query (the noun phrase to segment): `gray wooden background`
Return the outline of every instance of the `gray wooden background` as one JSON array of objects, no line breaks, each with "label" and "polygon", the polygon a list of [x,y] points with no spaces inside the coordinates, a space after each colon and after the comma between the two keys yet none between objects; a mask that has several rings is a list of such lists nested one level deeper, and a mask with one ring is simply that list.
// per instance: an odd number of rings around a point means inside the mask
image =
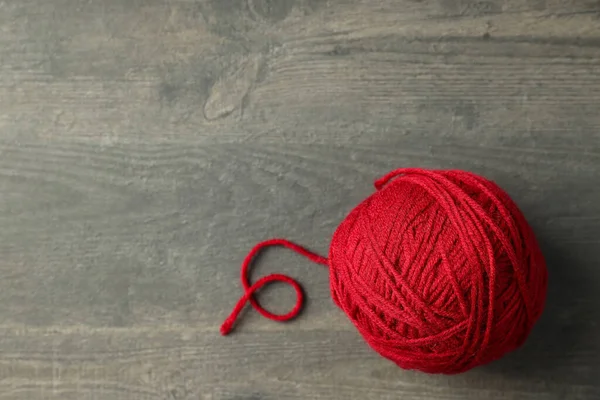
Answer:
[{"label": "gray wooden background", "polygon": [[[600,1],[582,0],[2,0],[0,8],[0,399],[262,400],[273,399],[600,399]],[[273,271],[288,273],[302,281],[309,298],[303,315],[291,323],[278,325],[248,310],[232,336],[221,338],[217,329],[241,293],[238,264],[254,242],[274,236],[288,237],[326,254],[330,236],[345,214],[372,191],[372,180],[391,169],[407,166],[468,169],[496,180],[513,196],[537,231],[550,268],[549,302],[545,314],[524,348],[497,363],[457,376],[433,376],[401,370],[372,352],[329,297],[327,270],[287,251],[275,249],[260,258],[254,277]],[[273,285],[260,298],[273,311],[289,310],[295,298],[289,287]]]}]

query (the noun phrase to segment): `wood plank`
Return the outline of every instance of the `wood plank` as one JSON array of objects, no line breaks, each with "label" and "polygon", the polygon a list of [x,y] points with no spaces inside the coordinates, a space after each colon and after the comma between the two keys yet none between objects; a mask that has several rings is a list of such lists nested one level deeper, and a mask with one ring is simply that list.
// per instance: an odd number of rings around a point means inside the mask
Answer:
[{"label": "wood plank", "polygon": [[43,2],[30,1],[8,3],[3,18],[2,54],[3,64],[0,126],[13,137],[45,138],[78,137],[108,143],[135,140],[241,141],[263,136],[303,142],[388,141],[398,135],[450,135],[484,141],[503,136],[529,136],[534,141],[551,129],[598,137],[599,64],[600,24],[594,3],[539,2],[415,2],[405,1],[292,3],[286,18],[277,22],[256,14],[270,8],[232,2],[230,11],[219,2],[156,1],[124,5],[121,1],[83,3],[71,0]]},{"label": "wood plank", "polygon": [[5,398],[56,399],[60,398],[171,399],[187,398],[220,399],[247,398],[250,394],[260,399],[297,398],[339,399],[393,399],[401,395],[410,399],[513,398],[536,399],[595,399],[600,393],[596,384],[589,380],[593,373],[585,364],[590,361],[583,349],[561,358],[552,360],[554,364],[543,363],[533,369],[523,369],[522,361],[512,357],[493,367],[481,368],[459,376],[435,376],[401,370],[389,362],[382,360],[364,345],[356,332],[319,329],[304,331],[288,326],[287,332],[245,332],[232,339],[219,337],[217,332],[209,332],[192,327],[164,327],[132,330],[72,328],[22,331],[15,333],[3,332],[1,343],[5,349],[28,349],[27,352],[4,351],[0,366]]}]

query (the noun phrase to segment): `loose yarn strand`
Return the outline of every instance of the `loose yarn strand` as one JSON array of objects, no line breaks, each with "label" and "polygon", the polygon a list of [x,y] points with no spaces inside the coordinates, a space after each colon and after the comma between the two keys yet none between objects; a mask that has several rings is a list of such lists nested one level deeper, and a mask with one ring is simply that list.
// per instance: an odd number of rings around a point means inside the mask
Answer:
[{"label": "loose yarn strand", "polygon": [[[241,267],[241,281],[244,288],[244,294],[238,301],[228,318],[225,320],[220,329],[221,335],[226,335],[230,333],[237,318],[247,302],[250,302],[253,308],[266,318],[276,321],[287,321],[297,316],[303,306],[304,300],[302,289],[298,282],[291,277],[281,274],[270,274],[260,279],[255,283],[251,285],[248,276],[250,267],[254,258],[262,249],[272,246],[282,246],[304,256],[315,263],[324,265],[328,265],[328,260],[324,257],[288,240],[279,238],[273,238],[259,243],[252,248],[243,261]],[[275,281],[286,283],[295,289],[297,296],[296,304],[290,312],[280,315],[272,313],[262,307],[254,297],[253,294],[267,284]]]}]

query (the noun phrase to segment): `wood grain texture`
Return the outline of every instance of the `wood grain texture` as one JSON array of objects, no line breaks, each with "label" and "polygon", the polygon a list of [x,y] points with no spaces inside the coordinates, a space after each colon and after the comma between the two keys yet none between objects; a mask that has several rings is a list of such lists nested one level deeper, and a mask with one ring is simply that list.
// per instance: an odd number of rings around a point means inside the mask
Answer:
[{"label": "wood grain texture", "polygon": [[[0,0],[0,309],[0,399],[264,400],[269,399],[600,399],[600,272],[597,267],[600,251],[600,9],[599,1],[517,0],[103,0]],[[432,376],[401,370],[372,353],[329,297],[328,272],[286,251],[267,251],[253,272],[257,276],[274,271],[291,274],[303,283],[309,298],[303,315],[289,324],[275,324],[248,310],[234,335],[221,339],[217,328],[240,294],[237,265],[254,242],[273,236],[286,236],[325,254],[333,230],[351,208],[372,192],[372,179],[399,166],[469,169],[498,181],[520,205],[537,232],[550,267],[549,305],[526,347],[500,361],[459,376]],[[293,306],[293,293],[275,285],[259,295],[271,310],[282,312]]]}]

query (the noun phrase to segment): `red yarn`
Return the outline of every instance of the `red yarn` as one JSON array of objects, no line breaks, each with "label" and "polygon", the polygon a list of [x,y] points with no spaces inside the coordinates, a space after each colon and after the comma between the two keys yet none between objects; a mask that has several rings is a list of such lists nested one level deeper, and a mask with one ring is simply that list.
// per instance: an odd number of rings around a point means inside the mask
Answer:
[{"label": "red yarn", "polygon": [[[329,265],[331,293],[334,301],[347,315],[371,347],[403,368],[435,373],[459,373],[494,360],[522,345],[542,312],[546,298],[547,274],[545,262],[533,233],[519,209],[506,193],[493,182],[471,173],[457,170],[437,171],[410,168],[395,170],[375,182],[377,191],[352,210],[334,233],[328,260],[281,238],[265,241],[254,247],[242,264],[242,281],[245,293],[221,328],[223,334],[229,333],[236,318],[247,301],[266,318],[281,321],[291,319],[299,312],[303,301],[301,287],[291,278],[278,274],[268,275],[250,286],[246,275],[252,259],[261,248],[272,245],[283,245],[306,256],[315,262]],[[286,315],[275,315],[262,308],[252,296],[255,291],[271,281],[284,281],[296,289],[298,300],[293,310]]]},{"label": "red yarn", "polygon": [[[236,305],[230,315],[221,326],[220,330],[223,335],[227,335],[231,331],[233,324],[247,301],[262,315],[269,319],[277,321],[286,321],[295,317],[300,311],[303,304],[303,293],[301,287],[295,280],[287,276],[280,274],[271,274],[260,279],[251,286],[248,279],[248,270],[252,260],[261,249],[271,246],[283,246],[305,256],[315,263],[327,265],[328,263],[327,259],[300,246],[285,239],[271,239],[259,243],[255,245],[245,258],[242,264],[241,271],[241,279],[245,292]],[[253,293],[266,284],[274,281],[278,281],[290,284],[296,290],[297,296],[297,301],[294,307],[289,313],[282,315],[273,314],[262,307],[253,297]]]}]

